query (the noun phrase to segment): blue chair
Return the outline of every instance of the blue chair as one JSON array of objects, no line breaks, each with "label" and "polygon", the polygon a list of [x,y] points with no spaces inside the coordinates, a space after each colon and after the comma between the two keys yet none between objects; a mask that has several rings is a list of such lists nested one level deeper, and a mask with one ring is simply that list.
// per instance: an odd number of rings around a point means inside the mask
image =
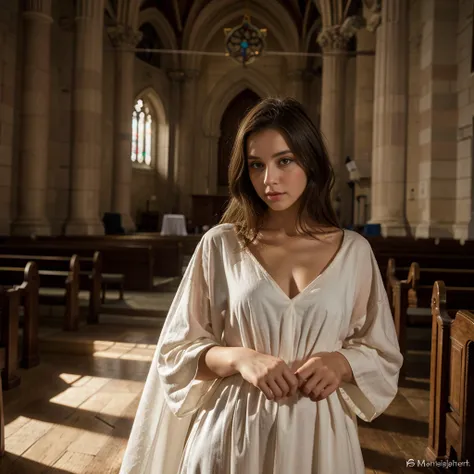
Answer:
[{"label": "blue chair", "polygon": [[366,236],[372,236],[370,237],[377,236],[381,236],[382,234],[381,229],[381,225],[379,224],[366,224],[364,227],[363,234]]}]

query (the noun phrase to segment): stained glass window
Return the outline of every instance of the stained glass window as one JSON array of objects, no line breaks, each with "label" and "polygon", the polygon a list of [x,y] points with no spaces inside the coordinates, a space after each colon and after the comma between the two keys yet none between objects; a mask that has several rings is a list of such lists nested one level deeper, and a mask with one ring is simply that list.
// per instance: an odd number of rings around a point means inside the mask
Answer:
[{"label": "stained glass window", "polygon": [[256,57],[261,55],[265,47],[265,37],[267,32],[266,29],[259,29],[251,23],[249,15],[245,15],[241,24],[233,28],[224,28],[224,33],[226,37],[225,41],[226,55],[231,57],[238,62],[242,63],[244,66],[254,61]]},{"label": "stained glass window", "polygon": [[138,99],[134,107],[132,118],[132,139],[131,158],[132,162],[149,166],[151,166],[152,160],[152,153],[153,131],[154,123],[152,114],[149,105],[142,99]]}]

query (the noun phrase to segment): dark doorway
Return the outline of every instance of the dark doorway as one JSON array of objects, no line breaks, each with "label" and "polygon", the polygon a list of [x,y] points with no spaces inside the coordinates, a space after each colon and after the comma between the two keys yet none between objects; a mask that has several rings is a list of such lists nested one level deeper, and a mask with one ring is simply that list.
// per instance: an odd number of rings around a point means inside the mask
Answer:
[{"label": "dark doorway", "polygon": [[228,169],[230,158],[232,148],[237,130],[240,122],[248,111],[251,108],[259,102],[260,98],[256,93],[249,89],[245,89],[234,98],[229,104],[222,117],[220,127],[220,135],[218,147],[218,186],[228,186]]}]

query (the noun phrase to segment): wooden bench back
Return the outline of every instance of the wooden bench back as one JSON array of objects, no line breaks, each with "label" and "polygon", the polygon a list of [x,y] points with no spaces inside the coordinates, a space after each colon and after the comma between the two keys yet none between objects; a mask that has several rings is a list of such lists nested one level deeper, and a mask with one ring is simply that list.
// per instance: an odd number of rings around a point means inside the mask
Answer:
[{"label": "wooden bench back", "polygon": [[38,332],[39,322],[39,276],[37,266],[35,262],[28,262],[25,267],[23,274],[16,268],[8,268],[0,267],[0,284],[16,286],[20,292],[20,303],[24,309],[23,335],[20,365],[24,368],[30,368],[38,365],[40,361],[39,354]]},{"label": "wooden bench back", "polygon": [[368,236],[367,239],[376,253],[381,252],[391,252],[396,253],[401,251],[410,253],[413,255],[425,254],[429,253],[436,254],[474,254],[474,240],[466,241],[463,245],[459,240],[449,239],[439,239],[435,238],[415,239],[408,237],[372,237]]},{"label": "wooden bench back", "polygon": [[[449,269],[445,268],[420,268],[419,262],[413,262],[410,267],[406,281],[410,285],[408,296],[409,307],[431,307],[432,291],[434,283],[438,280],[443,281],[453,294],[459,292],[457,297],[460,307],[464,307],[462,301],[458,300],[464,296],[470,294],[464,290],[470,287],[474,298],[474,269],[454,268]],[[468,295],[467,304],[470,300]]]},{"label": "wooden bench back", "polygon": [[[449,286],[451,301],[455,308],[463,308],[470,309],[474,298],[474,275],[472,270],[440,269],[438,274],[437,269],[421,269],[417,262],[413,262],[409,269],[408,273],[404,279],[399,279],[393,258],[389,264],[386,278],[387,292],[393,315],[401,352],[405,356],[407,348],[407,327],[412,326],[431,326],[431,320],[430,311],[425,314],[409,315],[409,308],[431,308],[431,302],[434,282],[439,274],[449,278],[455,283],[473,286]],[[420,279],[424,272],[427,276],[425,280],[426,285],[419,285]]]},{"label": "wooden bench back", "polygon": [[19,316],[20,291],[16,288],[6,288],[0,285],[0,346],[3,350],[0,350],[0,368],[4,370],[1,371],[3,390],[8,390],[17,386],[20,384],[20,378],[17,373],[18,361],[18,338]]},{"label": "wooden bench back", "polygon": [[110,244],[106,242],[88,240],[80,241],[59,240],[55,242],[39,240],[19,240],[14,243],[0,245],[0,253],[40,255],[51,256],[70,256],[74,254],[78,256],[80,260],[87,264],[86,259],[93,258],[95,252],[100,252],[102,273],[119,273],[124,274],[124,281],[125,289],[139,291],[148,291],[153,289],[153,279],[154,257],[152,247],[142,244]]},{"label": "wooden bench back", "polygon": [[[64,330],[77,330],[79,326],[79,300],[80,278],[80,270],[79,261],[77,255],[73,255],[69,260],[61,262],[64,270],[51,270],[44,268],[38,271],[39,278],[40,298],[41,302],[48,304],[59,304],[64,305],[65,311],[63,322],[63,326]],[[24,271],[21,265],[21,258],[17,262],[18,266],[2,267],[0,274],[0,279],[4,279],[8,285],[17,284],[21,284],[21,277]],[[59,299],[57,295],[49,295],[41,291],[46,288],[59,289],[64,289],[64,297]],[[28,263],[28,258],[24,257],[24,262]],[[4,262],[8,259],[0,259],[0,262]],[[47,260],[40,260],[44,263]]]},{"label": "wooden bench back", "polygon": [[464,254],[454,255],[446,254],[442,253],[438,254],[432,254],[406,253],[408,252],[398,253],[394,251],[389,251],[391,252],[375,254],[378,263],[381,269],[386,271],[390,258],[394,258],[398,267],[409,267],[415,259],[417,261],[421,268],[444,268],[467,269],[474,269],[474,254],[462,255]]},{"label": "wooden bench back", "polygon": [[[451,293],[447,293],[444,282],[439,281],[434,284],[432,296],[432,330],[430,412],[428,446],[425,454],[429,460],[450,459],[453,450],[456,454],[457,461],[474,460],[474,432],[472,428],[474,424],[474,313],[466,310],[448,311],[448,298],[451,299]],[[457,472],[473,472],[466,469]],[[474,309],[474,300],[470,306]]]}]

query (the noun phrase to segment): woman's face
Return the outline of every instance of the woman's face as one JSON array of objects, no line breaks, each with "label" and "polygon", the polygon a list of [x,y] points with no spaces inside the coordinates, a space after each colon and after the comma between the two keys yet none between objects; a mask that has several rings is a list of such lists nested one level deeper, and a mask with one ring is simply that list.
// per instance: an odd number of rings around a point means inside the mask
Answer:
[{"label": "woman's face", "polygon": [[[282,134],[272,128],[250,135],[247,141],[248,170],[251,181],[258,195],[272,210],[279,211],[287,210],[297,202],[306,188],[307,178],[306,174],[291,151]],[[282,193],[273,197],[268,193]]]}]

